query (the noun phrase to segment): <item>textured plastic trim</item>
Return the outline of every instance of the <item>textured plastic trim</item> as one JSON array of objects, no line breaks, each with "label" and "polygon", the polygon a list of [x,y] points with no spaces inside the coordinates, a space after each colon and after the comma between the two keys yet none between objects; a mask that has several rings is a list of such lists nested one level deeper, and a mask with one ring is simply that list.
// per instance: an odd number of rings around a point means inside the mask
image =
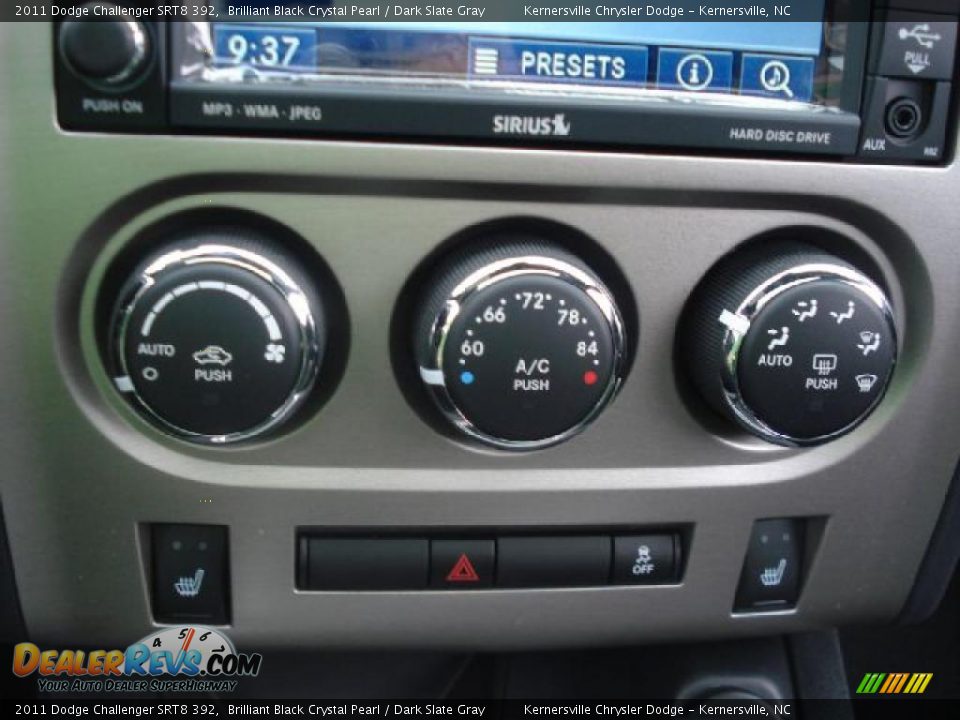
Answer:
[{"label": "textured plastic trim", "polygon": [[899,623],[908,624],[920,622],[930,617],[942,602],[960,560],[960,462],[955,471],[934,531],[910,593],[898,618]]}]

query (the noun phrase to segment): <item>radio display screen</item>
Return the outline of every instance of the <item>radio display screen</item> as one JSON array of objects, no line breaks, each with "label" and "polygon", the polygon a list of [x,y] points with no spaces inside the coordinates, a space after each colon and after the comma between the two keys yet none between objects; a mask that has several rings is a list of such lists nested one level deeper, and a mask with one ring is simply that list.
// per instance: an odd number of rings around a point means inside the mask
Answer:
[{"label": "radio display screen", "polygon": [[[838,105],[846,40],[845,23],[803,21],[777,22],[346,22],[284,21],[261,15],[258,6],[233,4],[230,22],[198,22],[183,25],[188,36],[179,45],[178,80],[253,85],[285,83],[297,86],[358,87],[381,91],[393,88],[513,93],[614,98],[626,103],[653,98],[690,99],[698,95],[713,102],[805,107]],[[824,0],[810,0],[825,15]]]}]

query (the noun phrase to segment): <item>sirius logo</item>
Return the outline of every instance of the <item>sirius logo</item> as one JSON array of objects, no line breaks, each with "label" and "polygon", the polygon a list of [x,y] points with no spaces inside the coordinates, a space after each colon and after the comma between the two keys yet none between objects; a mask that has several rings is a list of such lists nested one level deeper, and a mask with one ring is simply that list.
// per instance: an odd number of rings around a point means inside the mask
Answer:
[{"label": "sirius logo", "polygon": [[499,134],[538,136],[569,136],[571,131],[571,124],[562,112],[551,116],[494,115],[493,120],[493,134]]}]

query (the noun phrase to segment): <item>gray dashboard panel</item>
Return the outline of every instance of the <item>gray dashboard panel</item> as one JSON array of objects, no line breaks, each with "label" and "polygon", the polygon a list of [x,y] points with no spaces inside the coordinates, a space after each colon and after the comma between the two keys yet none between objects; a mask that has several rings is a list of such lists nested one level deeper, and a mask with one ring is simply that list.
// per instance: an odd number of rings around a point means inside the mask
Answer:
[{"label": "gray dashboard panel", "polygon": [[[0,74],[0,311],[6,336],[0,348],[1,497],[27,626],[34,640],[97,644],[132,641],[152,628],[137,525],[153,521],[219,523],[230,525],[234,639],[242,646],[445,646],[499,648],[541,647],[760,634],[893,619],[903,606],[935,522],[958,455],[960,322],[959,170],[658,155],[196,137],[78,135],[55,127],[47,24],[0,24],[0,57],[16,71]],[[319,251],[345,288],[353,340],[344,380],[322,410],[288,437],[242,449],[204,450],[167,440],[132,414],[113,391],[94,342],[91,307],[107,262],[143,225],[181,209],[231,205],[261,212],[296,229]],[[412,269],[445,238],[472,223],[509,216],[545,217],[576,227],[602,244],[628,275],[640,314],[641,336],[631,372],[618,399],[584,435],[554,450],[509,456],[465,447],[435,433],[409,406],[397,387],[388,356],[388,325],[397,295]],[[685,298],[710,265],[735,245],[765,229],[798,223],[837,230],[870,256],[891,291],[901,324],[902,360],[890,392],[877,412],[852,435],[821,448],[795,452],[713,432],[680,397],[673,373],[673,331]],[[419,529],[644,527],[675,524],[694,527],[684,581],[678,586],[469,593],[308,593],[294,590],[295,531],[298,527]],[[797,610],[747,618],[730,612],[752,520],[781,514],[827,518]]]}]

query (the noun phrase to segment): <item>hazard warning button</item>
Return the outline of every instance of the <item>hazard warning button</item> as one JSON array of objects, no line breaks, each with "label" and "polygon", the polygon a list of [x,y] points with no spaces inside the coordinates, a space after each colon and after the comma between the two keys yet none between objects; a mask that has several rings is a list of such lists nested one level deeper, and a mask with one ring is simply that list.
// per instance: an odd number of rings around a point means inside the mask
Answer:
[{"label": "hazard warning button", "polygon": [[492,586],[495,561],[495,542],[491,540],[474,539],[466,540],[445,539],[431,541],[431,586],[435,588],[467,590]]}]

